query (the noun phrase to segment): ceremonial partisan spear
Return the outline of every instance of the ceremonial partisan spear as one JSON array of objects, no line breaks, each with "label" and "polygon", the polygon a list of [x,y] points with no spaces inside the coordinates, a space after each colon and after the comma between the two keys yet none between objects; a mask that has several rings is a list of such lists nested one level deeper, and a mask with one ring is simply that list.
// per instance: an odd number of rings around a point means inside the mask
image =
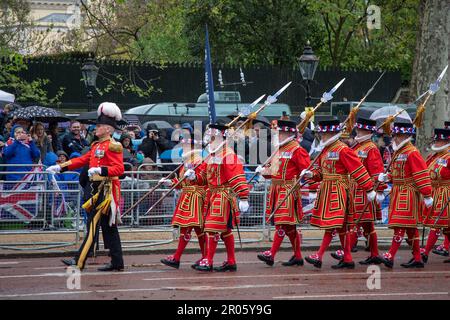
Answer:
[{"label": "ceremonial partisan spear", "polygon": [[[333,98],[333,94],[340,86],[345,80],[345,77],[328,92],[325,92],[322,97],[320,102],[318,104],[314,109],[314,110],[323,103],[325,103],[329,101]],[[301,179],[300,175],[298,180],[288,192],[285,197],[280,201],[267,219],[266,221],[270,221],[273,216],[275,213],[288,198],[292,192],[296,190],[301,180]],[[315,158],[310,164],[306,170],[308,170],[312,168],[312,167],[316,162],[319,158],[323,151],[323,149]]]},{"label": "ceremonial partisan spear", "polygon": [[[417,99],[416,101],[420,99],[426,95],[424,102],[419,106],[413,123],[418,129],[422,125],[423,121],[423,116],[425,111],[425,107],[430,97],[436,93],[439,89],[439,85],[448,67],[448,64],[441,73],[437,80],[429,86],[429,90],[428,90]],[[391,123],[393,122],[395,117],[405,110],[401,110],[395,115],[387,118],[383,124],[379,127],[383,127],[385,133],[389,134],[390,130]],[[371,202],[367,202],[359,218],[356,223],[356,225],[359,223],[363,214],[367,209]],[[385,175],[389,171],[391,166],[393,162],[394,157],[392,157],[384,172]],[[374,190],[376,190],[381,182],[377,181],[376,186],[375,184]],[[423,241],[423,233],[422,235],[422,243]]]},{"label": "ceremonial partisan spear", "polygon": [[[125,211],[124,215],[128,214],[130,212],[137,206],[146,198],[162,185],[163,181],[160,181],[153,187],[144,195],[129,208]],[[167,175],[164,179],[168,179],[174,175],[184,164],[182,162],[179,166]],[[263,99],[265,95],[262,95],[257,99],[250,105],[247,108],[251,109],[255,106]],[[227,124],[229,126],[236,122],[239,118],[244,116],[246,115],[240,114],[234,118],[231,122]],[[206,147],[209,143],[208,142],[205,146],[206,149]]]},{"label": "ceremonial partisan spear", "polygon": [[[289,87],[292,82],[289,82],[277,92],[273,96],[269,96],[264,103],[259,109],[252,113],[248,115],[246,120],[241,124],[239,125],[237,129],[232,132],[227,138],[231,138],[232,137],[251,120],[256,118],[256,116],[268,106],[276,102],[279,95]],[[149,208],[145,214],[146,215],[156,207],[162,201],[186,179],[186,177],[183,177],[174,185],[169,189],[167,193],[156,202]],[[194,170],[204,162],[211,156],[209,155],[196,165],[193,169]],[[226,138],[215,150],[219,150],[228,142]]]}]

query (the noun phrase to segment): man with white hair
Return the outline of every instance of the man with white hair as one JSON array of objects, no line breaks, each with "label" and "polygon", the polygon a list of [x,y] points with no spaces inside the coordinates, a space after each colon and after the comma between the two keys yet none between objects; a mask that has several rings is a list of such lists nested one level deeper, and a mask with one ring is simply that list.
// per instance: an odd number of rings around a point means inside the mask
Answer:
[{"label": "man with white hair", "polygon": [[84,269],[87,256],[94,248],[98,223],[101,226],[105,244],[109,248],[112,262],[97,270],[102,271],[122,271],[124,267],[120,237],[117,226],[120,222],[120,184],[119,177],[124,171],[122,145],[114,140],[112,136],[117,127],[117,123],[122,117],[119,107],[115,103],[103,102],[98,109],[98,118],[96,128],[97,141],[91,146],[91,150],[82,156],[48,168],[47,172],[53,174],[69,170],[73,170],[89,165],[88,174],[91,182],[92,196],[82,207],[88,212],[87,234],[75,258],[61,260],[65,265],[78,267],[80,270]]}]

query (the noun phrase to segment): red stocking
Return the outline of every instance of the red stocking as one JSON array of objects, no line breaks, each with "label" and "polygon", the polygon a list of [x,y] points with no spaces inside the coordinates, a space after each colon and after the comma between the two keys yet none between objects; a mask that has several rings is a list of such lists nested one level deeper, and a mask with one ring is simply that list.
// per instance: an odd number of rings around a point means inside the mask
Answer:
[{"label": "red stocking", "polygon": [[180,230],[179,240],[177,249],[174,255],[174,260],[179,261],[180,261],[182,253],[183,253],[191,237],[191,233],[192,227],[181,227]]},{"label": "red stocking", "polygon": [[206,249],[207,255],[207,259],[210,265],[213,265],[213,260],[216,250],[219,239],[219,234],[217,233],[208,233],[207,236],[207,251]]},{"label": "red stocking", "polygon": [[206,254],[206,247],[205,249],[206,243],[206,236],[204,232],[203,233],[200,227],[195,227],[194,230],[196,233],[198,239],[199,245],[201,252],[201,257],[202,259],[205,258]]},{"label": "red stocking", "polygon": [[391,246],[391,247],[388,253],[390,254],[392,260],[394,260],[394,258],[400,246],[403,239],[405,233],[405,229],[399,228],[394,228],[394,233],[393,240]]},{"label": "red stocking", "polygon": [[302,258],[300,246],[300,237],[296,229],[295,225],[286,225],[285,227],[286,233],[288,236],[292,246],[293,247],[294,255],[296,259],[300,259]]},{"label": "red stocking", "polygon": [[276,254],[280,247],[285,235],[285,231],[283,227],[283,225],[276,225],[275,229],[276,228],[273,241],[272,246],[270,251],[273,259],[274,259]]},{"label": "red stocking", "polygon": [[322,259],[324,253],[328,248],[331,242],[333,237],[332,232],[331,230],[326,230],[328,231],[325,231],[323,239],[320,247],[317,253],[318,257],[319,255],[319,260],[323,260]]},{"label": "red stocking", "polygon": [[431,229],[429,234],[425,248],[425,255],[429,255],[429,253],[432,249],[436,243],[438,239],[438,230],[435,229]]},{"label": "red stocking", "polygon": [[223,241],[225,245],[227,253],[227,260],[228,264],[232,265],[236,264],[235,253],[235,249],[234,236],[231,230],[229,230],[226,232],[221,234],[221,238]]}]

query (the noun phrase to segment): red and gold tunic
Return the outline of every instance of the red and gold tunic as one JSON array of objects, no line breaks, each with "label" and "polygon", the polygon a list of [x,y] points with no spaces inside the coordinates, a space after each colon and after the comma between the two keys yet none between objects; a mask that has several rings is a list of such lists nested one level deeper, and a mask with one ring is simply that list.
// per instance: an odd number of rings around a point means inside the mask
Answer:
[{"label": "red and gold tunic", "polygon": [[91,149],[85,154],[80,157],[72,159],[60,165],[63,170],[74,170],[88,165],[89,168],[100,167],[101,171],[100,175],[95,175],[91,177],[91,181],[105,181],[111,184],[111,203],[110,207],[112,215],[110,217],[110,224],[115,224],[120,223],[120,210],[119,206],[120,202],[120,184],[119,177],[124,173],[123,154],[123,146],[112,138],[109,137],[95,142],[91,145]]},{"label": "red and gold tunic", "polygon": [[[424,225],[430,227],[434,227],[434,223],[449,199],[450,199],[450,147],[442,151],[434,154],[428,157],[427,162],[429,172],[430,172],[432,188],[432,196],[434,200],[432,210],[425,210]],[[448,205],[444,210],[440,218],[435,227],[439,228],[450,229],[450,222],[449,215],[450,209]]]},{"label": "red and gold tunic", "polygon": [[286,224],[290,224],[294,225],[300,223],[303,215],[302,206],[302,196],[300,188],[294,192],[285,200],[286,196],[290,189],[295,185],[297,176],[305,169],[309,166],[310,162],[309,155],[306,150],[301,147],[298,141],[290,141],[279,148],[278,154],[276,155],[267,169],[271,174],[264,174],[264,178],[272,178],[272,184],[268,193],[266,204],[266,214],[270,215],[275,206],[282,200],[283,203],[274,215],[274,221],[275,225]]},{"label": "red and gold tunic", "polygon": [[225,147],[214,154],[210,154],[206,160],[206,167],[208,187],[205,202],[205,211],[206,215],[204,227],[204,232],[225,232],[237,223],[239,223],[239,210],[236,197],[238,196],[241,200],[248,200],[249,194],[249,188],[245,178],[243,166],[234,151],[228,147]]},{"label": "red and gold tunic", "polygon": [[[176,189],[181,189],[181,193],[175,209],[172,221],[172,225],[182,227],[194,226],[203,227],[203,223],[204,219],[203,214],[204,199],[206,195],[206,162],[202,163],[202,158],[199,152],[191,153],[185,161],[183,167],[181,167],[178,173],[178,177],[183,177],[185,172],[190,169],[194,169],[200,162],[201,164],[195,169],[196,179],[192,181],[185,178],[182,183]],[[175,184],[179,182],[178,178],[171,180]]]},{"label": "red and gold tunic", "polygon": [[[352,148],[368,172],[373,182],[378,181],[378,175],[384,171],[384,167],[382,158],[377,146],[369,139],[360,143],[358,143],[354,146]],[[351,184],[354,201],[353,204],[354,219],[357,221],[362,213],[363,215],[360,222],[372,222],[376,220],[380,220],[382,217],[380,204],[376,201],[372,201],[368,206],[364,213],[362,211],[366,206],[368,201],[366,193],[353,179]],[[380,183],[377,192],[383,192],[387,187],[385,183]]]},{"label": "red and gold tunic", "polygon": [[409,142],[394,153],[392,163],[391,172],[389,177],[392,182],[392,188],[389,209],[389,227],[415,227],[422,222],[422,212],[424,208],[423,197],[430,197],[432,192],[430,176],[426,163],[417,149]]},{"label": "red and gold tunic", "polygon": [[350,205],[353,201],[353,195],[350,191],[350,178],[353,178],[366,193],[373,189],[373,183],[367,171],[355,153],[347,145],[340,141],[335,141],[324,149],[318,160],[319,166],[313,169],[313,181],[322,181],[320,185],[311,220],[311,225],[324,229],[342,228],[345,224],[351,224],[353,219]]}]

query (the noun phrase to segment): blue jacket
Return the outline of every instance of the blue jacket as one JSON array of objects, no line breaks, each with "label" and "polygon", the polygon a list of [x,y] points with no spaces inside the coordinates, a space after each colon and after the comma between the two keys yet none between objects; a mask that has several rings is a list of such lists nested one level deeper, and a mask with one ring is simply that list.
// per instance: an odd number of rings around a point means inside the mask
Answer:
[{"label": "blue jacket", "polygon": [[[33,140],[28,144],[23,143],[14,139],[13,140],[15,127],[11,131],[12,139],[5,146],[3,152],[3,156],[6,164],[33,164],[33,160],[40,158],[40,152]],[[13,171],[28,172],[32,171],[32,167],[26,166],[20,166],[16,167],[8,167],[5,171]],[[24,175],[22,174],[6,174],[6,181],[14,181],[21,180]]]}]

